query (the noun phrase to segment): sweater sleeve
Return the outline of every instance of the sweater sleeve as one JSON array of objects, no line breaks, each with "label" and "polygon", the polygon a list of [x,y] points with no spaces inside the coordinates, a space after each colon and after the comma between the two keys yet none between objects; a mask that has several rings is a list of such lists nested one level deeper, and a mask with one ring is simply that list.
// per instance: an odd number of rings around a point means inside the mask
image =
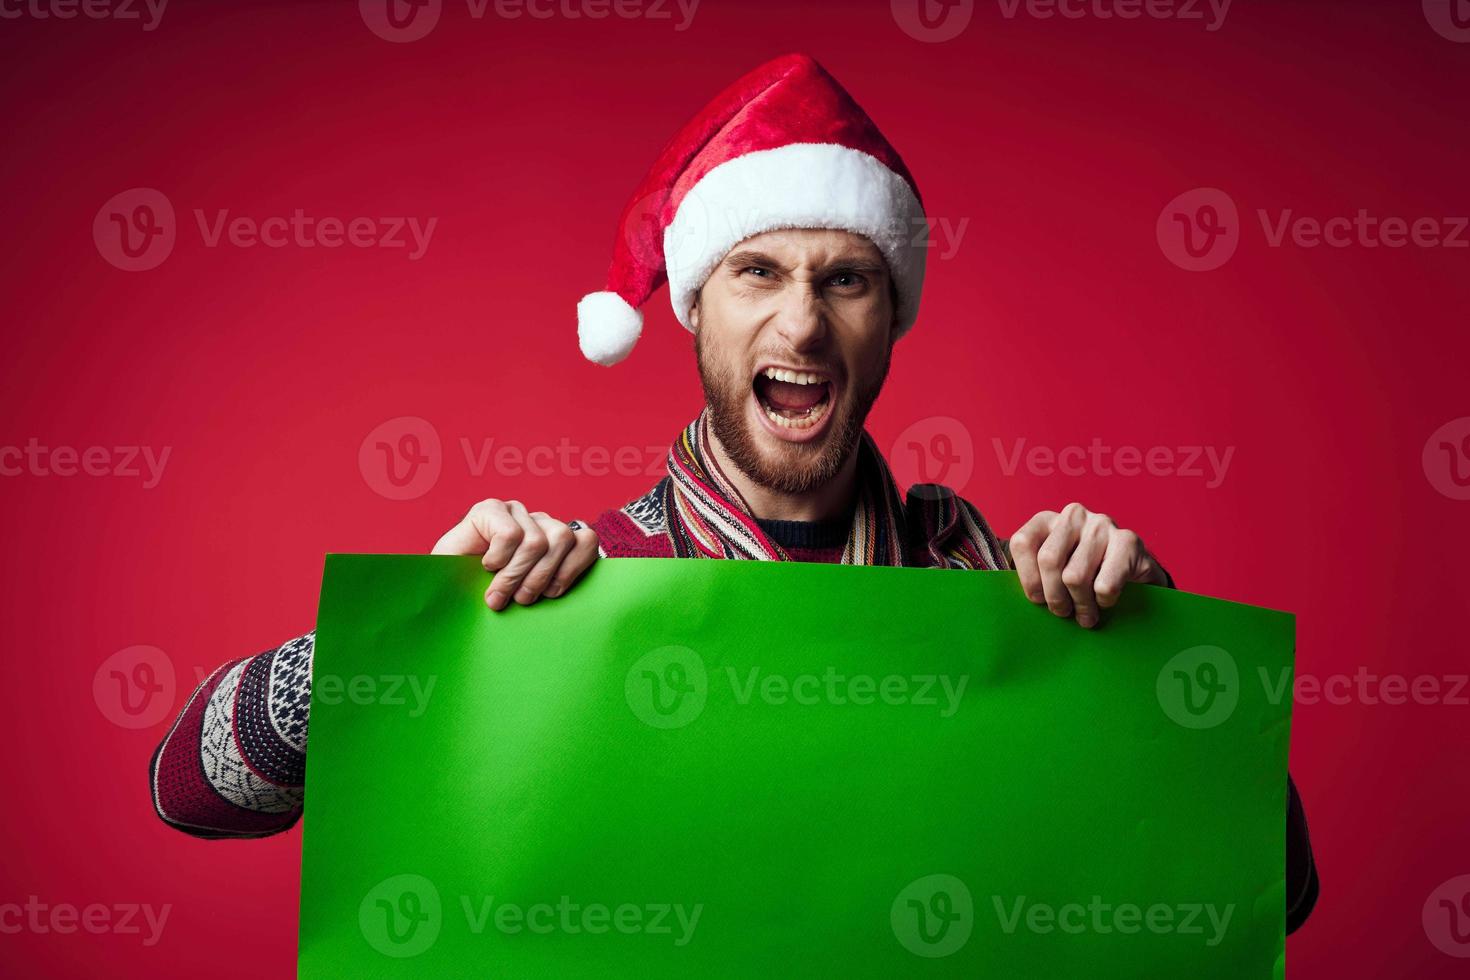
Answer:
[{"label": "sweater sleeve", "polygon": [[1302,925],[1310,915],[1317,901],[1320,886],[1307,826],[1303,804],[1294,783],[1288,774],[1288,801],[1286,853],[1287,858],[1286,877],[1287,906],[1286,913],[1286,930],[1289,935]]},{"label": "sweater sleeve", "polygon": [[222,665],[199,684],[150,760],[151,793],[156,813],[165,823],[188,834],[205,838],[251,838],[279,833],[293,826],[302,814],[307,733],[314,631],[257,655]]}]

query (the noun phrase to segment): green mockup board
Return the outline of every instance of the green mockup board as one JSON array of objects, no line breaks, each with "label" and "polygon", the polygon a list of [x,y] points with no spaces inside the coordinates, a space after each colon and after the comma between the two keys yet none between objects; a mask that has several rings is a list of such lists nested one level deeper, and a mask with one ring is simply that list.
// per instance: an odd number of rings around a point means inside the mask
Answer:
[{"label": "green mockup board", "polygon": [[1024,600],[1013,573],[702,560],[602,559],[566,597],[493,614],[481,599],[488,577],[475,558],[335,555],[327,557],[313,669],[298,970],[301,978],[428,977],[1114,977],[1267,978],[1284,973],[1284,841],[1294,628],[1291,615],[1159,588],[1132,585],[1098,630],[1086,631]]}]

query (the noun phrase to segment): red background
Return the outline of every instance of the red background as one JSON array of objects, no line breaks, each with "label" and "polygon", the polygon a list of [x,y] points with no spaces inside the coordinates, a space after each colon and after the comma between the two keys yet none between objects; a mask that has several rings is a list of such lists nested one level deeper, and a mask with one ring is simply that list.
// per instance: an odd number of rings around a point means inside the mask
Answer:
[{"label": "red background", "polygon": [[[161,942],[148,949],[130,935],[0,935],[4,974],[281,977],[293,971],[300,832],[256,843],[200,842],[164,828],[148,804],[144,769],[165,722],[136,731],[113,724],[91,685],[108,656],[139,643],[161,648],[178,676],[170,717],[203,670],[311,628],[324,551],[424,551],[474,500],[515,496],[561,517],[589,516],[641,493],[653,477],[471,473],[460,446],[663,446],[701,403],[690,343],[659,292],[634,356],[611,371],[580,360],[573,304],[601,284],[620,207],[664,139],[725,82],[785,50],[810,51],[844,82],[906,157],[932,215],[970,224],[952,257],[932,256],[920,324],[902,343],[870,428],[886,448],[906,426],[943,415],[972,443],[963,490],[1005,534],[1035,511],[1078,499],[1140,531],[1186,589],[1297,612],[1300,674],[1463,674],[1468,503],[1439,492],[1420,455],[1436,428],[1468,414],[1465,320],[1470,250],[1269,247],[1254,212],[1444,218],[1468,213],[1464,106],[1470,50],[1435,33],[1417,3],[1238,1],[1219,30],[1175,19],[1042,19],[983,2],[958,38],[927,44],[901,31],[887,4],[703,2],[686,31],[674,19],[475,19],[453,1],[427,38],[395,45],[372,34],[352,3],[176,3],[151,32],[134,21],[21,17],[0,22],[8,137],[1,159],[6,353],[0,371],[0,445],[170,447],[163,480],[22,473],[0,478],[6,551],[0,727],[6,746],[0,902],[173,904]],[[1299,705],[1292,766],[1308,806],[1324,887],[1317,914],[1288,945],[1292,977],[1449,976],[1464,964],[1431,945],[1420,912],[1433,889],[1470,869],[1465,706],[1363,703]],[[423,259],[385,248],[205,247],[193,209],[241,214],[439,218]],[[1114,446],[1235,448],[1226,479],[1004,473],[991,439],[1060,448],[1098,438]],[[1188,273],[1168,260],[1154,232],[1165,204],[1194,187],[1219,187],[1241,208],[1240,249],[1220,270]],[[178,214],[175,250],[153,271],[121,272],[93,244],[92,220],[112,196],[137,186],[161,190]],[[428,419],[443,440],[442,476],[415,500],[386,500],[359,468],[359,447],[376,425],[403,415]]]}]

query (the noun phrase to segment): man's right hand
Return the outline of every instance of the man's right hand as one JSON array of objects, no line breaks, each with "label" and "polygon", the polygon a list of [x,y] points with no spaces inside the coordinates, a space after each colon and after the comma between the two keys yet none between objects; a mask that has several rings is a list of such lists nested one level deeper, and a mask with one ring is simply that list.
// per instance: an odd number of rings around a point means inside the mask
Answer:
[{"label": "man's right hand", "polygon": [[530,512],[519,502],[488,499],[474,505],[463,519],[441,537],[430,553],[437,555],[482,555],[482,565],[495,576],[485,594],[486,603],[495,611],[503,610],[513,598],[517,604],[530,605],[540,597],[554,598],[564,594],[598,557],[598,536],[589,527],[572,528],[542,512]]}]

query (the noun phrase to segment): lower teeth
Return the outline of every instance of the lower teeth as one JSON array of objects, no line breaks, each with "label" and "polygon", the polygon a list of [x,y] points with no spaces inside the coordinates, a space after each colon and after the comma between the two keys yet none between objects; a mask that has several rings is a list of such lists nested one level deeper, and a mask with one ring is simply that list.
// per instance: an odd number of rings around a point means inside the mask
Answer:
[{"label": "lower teeth", "polygon": [[771,420],[782,427],[796,429],[808,428],[815,424],[825,412],[826,405],[819,405],[806,410],[803,414],[794,418],[789,418],[780,414],[768,406],[762,405],[763,409]]}]

